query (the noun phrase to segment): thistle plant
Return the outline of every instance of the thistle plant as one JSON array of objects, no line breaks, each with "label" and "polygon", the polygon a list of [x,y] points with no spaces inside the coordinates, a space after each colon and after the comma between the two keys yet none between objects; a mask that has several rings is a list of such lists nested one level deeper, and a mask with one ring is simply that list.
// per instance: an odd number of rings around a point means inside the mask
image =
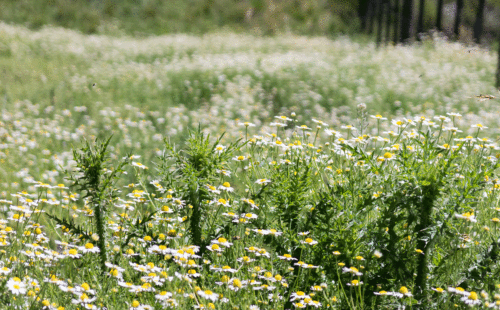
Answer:
[{"label": "thistle plant", "polygon": [[86,239],[96,241],[99,249],[100,265],[103,276],[106,272],[107,253],[106,246],[107,232],[105,223],[107,218],[107,211],[120,192],[117,188],[116,182],[124,171],[123,168],[129,163],[129,156],[125,157],[115,168],[108,168],[108,154],[106,150],[112,137],[109,137],[106,141],[100,142],[96,140],[92,142],[85,140],[85,144],[79,149],[73,149],[73,157],[76,163],[75,170],[71,172],[66,171],[69,176],[68,179],[73,183],[72,186],[82,193],[82,197],[86,203],[92,209],[93,213],[92,219],[94,232],[88,231],[82,226],[77,224],[72,218],[66,218],[48,214],[47,215],[58,223],[68,228],[73,234],[80,235]]},{"label": "thistle plant", "polygon": [[207,241],[215,232],[215,223],[221,209],[211,210],[209,205],[211,201],[210,188],[211,184],[215,184],[228,169],[228,162],[236,151],[240,150],[244,144],[238,140],[226,146],[221,146],[222,134],[214,143],[210,143],[210,135],[204,135],[199,127],[198,131],[190,132],[185,149],[179,151],[169,141],[165,139],[165,151],[158,165],[159,173],[168,188],[176,188],[181,197],[180,207],[187,207],[183,213],[189,222],[189,233],[192,244],[199,246],[202,254]]}]

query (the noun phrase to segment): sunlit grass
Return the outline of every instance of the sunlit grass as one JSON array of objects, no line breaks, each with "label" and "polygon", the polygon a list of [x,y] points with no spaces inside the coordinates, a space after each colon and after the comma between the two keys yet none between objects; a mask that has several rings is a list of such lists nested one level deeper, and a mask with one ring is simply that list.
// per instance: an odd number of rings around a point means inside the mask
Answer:
[{"label": "sunlit grass", "polygon": [[[50,305],[55,309],[106,307],[113,309],[149,309],[161,307],[244,309],[295,307],[356,309],[373,308],[388,304],[409,305],[416,303],[435,308],[472,304],[487,305],[496,291],[496,263],[490,257],[496,257],[498,187],[497,170],[498,146],[482,135],[483,124],[473,125],[474,134],[466,137],[454,125],[461,115],[454,113],[428,119],[423,116],[389,121],[380,116],[366,114],[366,106],[358,105],[359,122],[365,125],[369,118],[392,125],[393,130],[372,136],[360,132],[371,128],[346,126],[337,131],[328,129],[328,124],[316,119],[287,133],[283,128],[297,123],[296,115],[275,117],[275,132],[264,136],[253,135],[254,127],[251,123],[242,124],[250,138],[228,145],[219,140],[212,143],[200,132],[192,132],[185,148],[180,150],[166,142],[164,154],[148,165],[138,161],[141,156],[127,156],[135,174],[128,176],[136,181],[125,186],[107,188],[115,170],[105,164],[105,147],[88,145],[74,153],[77,166],[70,170],[74,193],[63,184],[53,185],[41,181],[34,182],[34,191],[14,193],[3,201],[5,220],[1,221],[0,256],[4,283],[9,293],[0,300],[5,306],[20,307]],[[148,181],[145,173],[153,165],[157,167],[155,179]],[[483,275],[470,272],[476,268],[490,268]]]},{"label": "sunlit grass", "polygon": [[[411,48],[399,46],[376,50],[373,45],[342,38],[335,40],[286,36],[273,39],[223,33],[201,37],[180,35],[141,39],[89,36],[53,27],[36,32],[0,23],[0,99],[1,106],[0,135],[1,214],[0,227],[0,283],[2,307],[61,309],[93,308],[123,309],[176,308],[265,309],[301,308],[376,309],[392,305],[430,309],[494,305],[497,288],[498,214],[497,143],[499,106],[492,80],[496,56],[486,50],[449,43],[437,36]],[[84,159],[93,157],[81,147],[81,140],[106,139],[112,135],[107,151],[109,166],[95,165],[104,181],[120,160],[130,164],[105,194],[104,187],[70,187],[89,166]],[[96,211],[105,219],[96,226]]]}]

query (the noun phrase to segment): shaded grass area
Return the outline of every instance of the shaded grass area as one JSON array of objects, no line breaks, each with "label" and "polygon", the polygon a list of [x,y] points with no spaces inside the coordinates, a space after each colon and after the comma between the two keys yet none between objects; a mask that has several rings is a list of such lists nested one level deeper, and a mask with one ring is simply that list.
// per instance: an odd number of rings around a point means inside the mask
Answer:
[{"label": "shaded grass area", "polygon": [[[21,24],[33,29],[38,29],[46,25],[51,25],[74,29],[86,34],[103,33],[101,34],[142,36],[181,33],[203,34],[224,29],[239,32],[252,32],[256,34],[269,35],[289,32],[306,35],[323,35],[352,34],[361,32],[358,12],[359,0],[348,1],[336,0],[296,0],[292,1],[246,0],[241,1],[227,0],[173,0],[169,1],[153,0],[142,1],[126,0],[122,1],[114,0],[22,0],[18,1],[0,0],[0,20],[10,23]],[[478,0],[464,2],[465,6],[462,15],[462,40],[470,40],[472,28],[476,18]],[[436,19],[437,1],[426,1],[424,13],[424,31],[435,28]],[[488,44],[498,31],[496,23],[491,22],[493,15],[489,14],[485,20],[485,33]],[[492,0],[487,2],[487,12],[498,11],[500,7],[500,1]],[[451,32],[454,17],[448,13],[445,17],[444,28]],[[414,0],[414,11],[417,16],[419,9],[419,2]],[[451,5],[456,1],[446,0],[445,5]]]},{"label": "shaded grass area", "polygon": [[0,20],[23,24],[33,29],[37,29],[45,25],[55,25],[79,30],[85,33],[124,33],[138,35],[158,34],[187,32],[200,34],[216,30],[226,26],[234,31],[251,29],[263,34],[271,34],[289,30],[305,34],[340,32],[354,32],[359,23],[351,23],[356,14],[357,1],[314,1],[304,0],[276,2],[265,0],[238,1],[230,0],[183,0],[163,1],[159,0],[139,1],[127,0],[123,1],[111,0],[98,1],[94,0],[47,0],[39,1],[27,0],[15,1],[1,0]]}]

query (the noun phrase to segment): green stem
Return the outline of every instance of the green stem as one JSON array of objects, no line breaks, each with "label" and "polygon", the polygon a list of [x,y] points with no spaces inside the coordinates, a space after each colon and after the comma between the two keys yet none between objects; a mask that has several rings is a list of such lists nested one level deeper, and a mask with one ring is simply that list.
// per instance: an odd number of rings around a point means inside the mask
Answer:
[{"label": "green stem", "polygon": [[103,209],[102,207],[99,203],[95,208],[94,212],[95,212],[96,219],[97,233],[99,237],[98,244],[100,250],[99,254],[100,258],[101,269],[103,276],[106,274],[106,268],[105,264],[107,260],[107,256],[105,244],[105,232],[104,221],[103,216],[104,218]]},{"label": "green stem", "polygon": [[423,251],[423,252],[418,258],[416,273],[417,273],[415,284],[417,291],[417,299],[421,302],[417,307],[420,309],[428,309],[428,296],[427,279],[429,271],[428,268],[428,260],[432,245],[426,241],[429,240],[429,229],[431,225],[432,212],[433,204],[436,199],[439,192],[438,189],[438,184],[432,182],[428,185],[422,186],[423,196],[420,213],[420,222],[416,228],[417,236],[417,248]]},{"label": "green stem", "polygon": [[196,182],[193,182],[190,187],[190,202],[193,207],[190,222],[190,226],[193,244],[200,247],[201,256],[204,251],[201,242],[201,228],[200,224],[201,218],[201,208],[198,197],[198,194],[196,190]]}]

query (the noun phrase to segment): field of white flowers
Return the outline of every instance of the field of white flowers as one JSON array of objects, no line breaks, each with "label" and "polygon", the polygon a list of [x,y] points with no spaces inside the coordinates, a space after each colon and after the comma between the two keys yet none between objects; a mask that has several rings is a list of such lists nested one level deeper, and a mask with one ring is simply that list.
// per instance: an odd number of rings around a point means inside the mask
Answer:
[{"label": "field of white flowers", "polygon": [[399,46],[376,49],[373,44],[342,37],[335,39],[288,36],[264,38],[224,33],[199,37],[183,35],[144,38],[89,36],[51,26],[38,31],[0,23],[0,292],[0,309],[288,309],[303,308],[364,309],[403,309],[500,308],[499,181],[498,176],[500,105],[493,82],[496,54],[485,49],[450,42],[436,35],[412,47]]}]

